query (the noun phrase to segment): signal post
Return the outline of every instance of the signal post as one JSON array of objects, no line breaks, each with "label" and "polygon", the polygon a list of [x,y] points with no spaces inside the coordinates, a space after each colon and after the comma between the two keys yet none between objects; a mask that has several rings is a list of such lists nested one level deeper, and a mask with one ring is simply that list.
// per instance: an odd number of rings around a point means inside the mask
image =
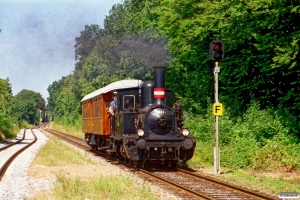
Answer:
[{"label": "signal post", "polygon": [[219,139],[218,118],[218,117],[222,115],[222,105],[223,104],[219,103],[218,96],[218,73],[220,72],[219,63],[224,57],[224,44],[219,40],[215,40],[210,43],[210,57],[213,62],[214,60],[214,67],[213,71],[214,75],[214,99],[213,112],[215,116],[215,137],[214,158],[214,173],[216,174],[220,174],[220,156]]},{"label": "signal post", "polygon": [[39,105],[40,114],[39,125],[41,125],[42,119],[42,112],[43,106],[41,105]]}]

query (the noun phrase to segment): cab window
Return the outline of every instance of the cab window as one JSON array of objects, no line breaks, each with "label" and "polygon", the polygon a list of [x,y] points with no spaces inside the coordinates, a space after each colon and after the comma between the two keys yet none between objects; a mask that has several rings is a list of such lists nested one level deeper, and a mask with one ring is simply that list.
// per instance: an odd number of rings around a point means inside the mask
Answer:
[{"label": "cab window", "polygon": [[135,96],[133,95],[124,95],[123,98],[123,109],[126,110],[131,110],[135,109]]}]

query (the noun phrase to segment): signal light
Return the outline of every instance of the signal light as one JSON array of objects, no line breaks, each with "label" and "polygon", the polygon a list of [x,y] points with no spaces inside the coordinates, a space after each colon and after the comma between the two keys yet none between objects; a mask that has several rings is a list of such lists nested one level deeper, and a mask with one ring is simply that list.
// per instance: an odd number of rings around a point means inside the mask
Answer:
[{"label": "signal light", "polygon": [[224,44],[219,40],[215,40],[210,43],[210,56],[211,60],[216,61],[221,61],[224,57]]},{"label": "signal light", "polygon": [[42,104],[41,106],[40,104],[39,109],[42,110],[43,108]]},{"label": "signal light", "polygon": [[214,51],[219,50],[219,44],[218,43],[214,45],[214,50],[216,50]]}]

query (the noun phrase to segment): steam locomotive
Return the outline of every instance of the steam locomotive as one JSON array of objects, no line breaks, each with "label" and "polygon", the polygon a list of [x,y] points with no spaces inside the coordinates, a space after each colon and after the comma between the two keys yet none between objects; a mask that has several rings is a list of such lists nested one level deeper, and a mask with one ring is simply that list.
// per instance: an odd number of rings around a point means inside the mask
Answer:
[{"label": "steam locomotive", "polygon": [[[154,81],[130,80],[123,80],[114,82],[95,91],[87,95],[81,100],[82,106],[82,130],[85,134],[85,141],[95,150],[104,151],[112,156],[116,156],[124,160],[125,162],[132,163],[136,166],[143,166],[148,163],[154,162],[165,163],[175,168],[179,160],[186,161],[192,158],[196,144],[196,140],[194,136],[190,136],[188,129],[183,127],[182,112],[182,105],[180,101],[176,102],[173,108],[171,101],[172,91],[164,88],[165,76],[165,67],[154,67]],[[108,111],[109,104],[112,100],[115,94],[117,97],[117,111],[114,116],[110,115]]]}]

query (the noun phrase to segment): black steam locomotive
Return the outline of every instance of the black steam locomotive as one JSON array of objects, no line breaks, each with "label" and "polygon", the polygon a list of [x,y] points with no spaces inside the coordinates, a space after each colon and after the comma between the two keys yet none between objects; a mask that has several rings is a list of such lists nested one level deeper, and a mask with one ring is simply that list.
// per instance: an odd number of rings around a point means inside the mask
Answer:
[{"label": "black steam locomotive", "polygon": [[[154,67],[154,81],[128,80],[117,81],[87,95],[82,100],[82,118],[83,130],[87,143],[95,149],[105,151],[109,154],[120,157],[126,161],[134,163],[135,165],[144,164],[150,162],[156,162],[169,164],[174,167],[179,160],[187,161],[192,158],[196,144],[196,140],[194,136],[190,136],[188,128],[183,128],[182,111],[182,106],[180,101],[176,101],[174,108],[171,102],[171,91],[164,88],[165,71],[165,67]],[[117,95],[117,113],[113,116],[108,113],[108,106],[114,95]]]}]

